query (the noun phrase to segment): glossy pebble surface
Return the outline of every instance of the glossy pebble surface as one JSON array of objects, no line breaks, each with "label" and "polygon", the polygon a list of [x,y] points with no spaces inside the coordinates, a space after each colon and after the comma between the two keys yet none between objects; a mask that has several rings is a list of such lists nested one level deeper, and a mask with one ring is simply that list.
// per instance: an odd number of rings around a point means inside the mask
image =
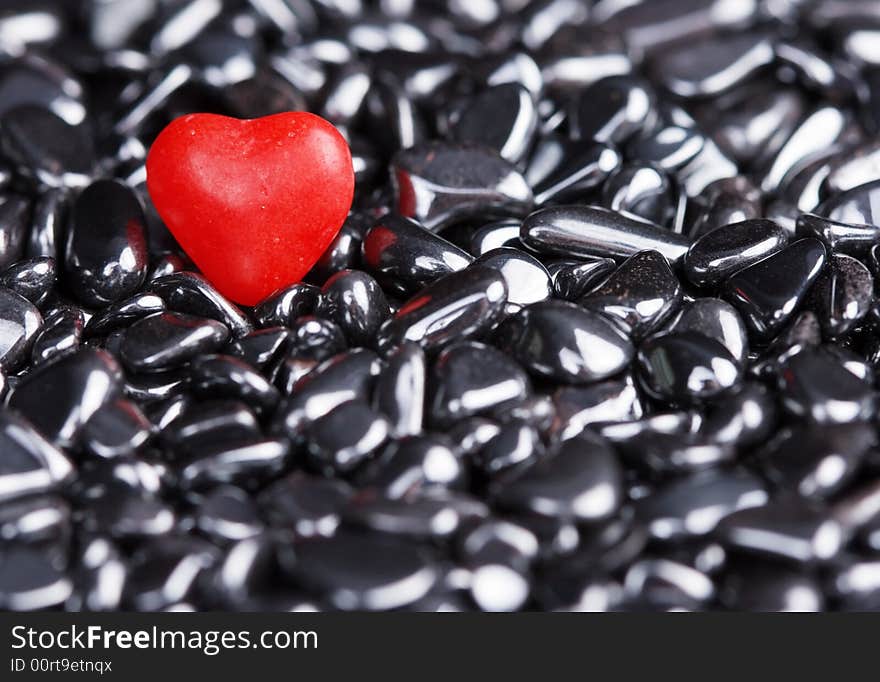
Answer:
[{"label": "glossy pebble surface", "polygon": [[[880,608],[880,145],[880,12],[875,1],[809,0],[374,0],[6,0],[0,15],[0,609],[12,611],[645,611],[871,611]],[[679,638],[676,658],[692,659],[692,638]]]}]

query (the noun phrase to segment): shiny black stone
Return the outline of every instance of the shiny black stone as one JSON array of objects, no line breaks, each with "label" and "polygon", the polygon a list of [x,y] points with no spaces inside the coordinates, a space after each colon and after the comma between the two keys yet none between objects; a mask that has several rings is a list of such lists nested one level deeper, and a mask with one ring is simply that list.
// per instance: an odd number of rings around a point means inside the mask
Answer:
[{"label": "shiny black stone", "polygon": [[771,221],[762,219],[755,219],[719,227],[701,236],[692,244],[684,258],[683,263],[684,272],[690,282],[699,287],[715,288],[733,274],[777,252],[785,246],[788,240],[788,236],[785,230]]},{"label": "shiny black stone", "polygon": [[669,326],[671,332],[693,332],[716,340],[723,344],[738,363],[744,363],[749,353],[749,347],[746,329],[737,311],[725,301],[715,298],[698,298],[685,304]]},{"label": "shiny black stone", "polygon": [[494,215],[525,215],[531,207],[533,199],[531,190],[520,173],[492,149],[480,146],[434,143],[400,151],[393,159],[391,168],[395,184],[398,211],[401,215],[413,217],[429,229],[435,230],[454,222],[473,217],[485,218]]},{"label": "shiny black stone", "polygon": [[9,194],[0,199],[0,268],[5,269],[15,264],[22,256],[27,245],[31,206],[30,201],[24,197],[14,194]]},{"label": "shiny black stone", "polygon": [[507,300],[507,286],[501,274],[490,268],[475,266],[443,277],[422,290],[401,306],[397,313],[380,328],[376,341],[380,350],[386,350],[405,341],[414,341],[426,349],[435,349],[461,338],[477,335],[490,329],[500,318]]},{"label": "shiny black stone", "polygon": [[580,300],[581,305],[618,321],[629,334],[636,338],[642,338],[659,325],[680,307],[683,296],[681,286],[664,257],[658,251],[643,251],[629,258],[612,273],[604,282]]},{"label": "shiny black stone", "polygon": [[95,315],[90,318],[83,331],[86,336],[97,336],[107,334],[116,330],[121,329],[140,319],[163,311],[165,307],[163,300],[155,294],[147,293],[140,293],[129,298],[110,305],[100,313]]},{"label": "shiny black stone", "polygon": [[121,457],[135,454],[153,435],[153,426],[136,405],[129,401],[122,399],[106,403],[95,412],[86,423],[80,437],[85,450],[96,457],[109,458]]},{"label": "shiny black stone", "polygon": [[74,468],[72,463],[63,452],[46,440],[29,422],[12,412],[5,410],[0,412],[0,452],[4,453],[0,465],[0,501],[4,502],[37,493],[46,493],[71,480],[74,475]]},{"label": "shiny black stone", "polygon": [[453,448],[453,441],[440,436],[423,434],[394,441],[386,446],[373,461],[367,464],[359,475],[359,482],[367,488],[376,489],[389,498],[400,498],[428,489],[455,489],[463,486],[467,479],[467,469]]},{"label": "shiny black stone", "polygon": [[868,268],[855,258],[842,254],[832,254],[827,265],[817,280],[812,293],[814,308],[825,336],[831,339],[845,335],[848,331],[868,314],[874,295],[874,278]]},{"label": "shiny black stone", "polygon": [[43,319],[38,309],[26,299],[6,287],[0,287],[0,367],[6,370],[14,370],[26,360],[29,356],[33,341],[43,323]]},{"label": "shiny black stone", "polygon": [[551,294],[551,282],[549,274],[544,266],[536,258],[521,250],[510,247],[501,247],[482,254],[473,264],[498,270],[504,278],[508,288],[508,303],[515,306],[522,306],[548,299]]},{"label": "shiny black stone", "polygon": [[313,423],[308,432],[308,449],[310,457],[317,468],[331,473],[344,474],[352,471],[362,464],[370,455],[385,442],[389,435],[390,425],[385,417],[366,405],[356,401],[350,401],[336,407]]},{"label": "shiny black stone", "polygon": [[254,306],[253,315],[262,327],[283,326],[292,326],[298,318],[313,314],[318,303],[320,292],[318,288],[308,284],[294,284],[272,294]]},{"label": "shiny black stone", "polygon": [[530,381],[521,367],[505,354],[489,346],[473,341],[450,346],[440,353],[432,369],[430,383],[431,390],[430,405],[430,418],[439,425],[452,423],[462,418],[480,414],[506,403],[520,399],[528,395],[530,391]]},{"label": "shiny black stone", "polygon": [[364,235],[362,250],[364,264],[384,285],[400,293],[412,293],[443,276],[465,268],[474,260],[471,256],[443,238],[428,231],[415,221],[392,213],[383,218]]},{"label": "shiny black stone", "polygon": [[17,262],[6,270],[0,277],[0,284],[24,297],[35,305],[41,305],[46,299],[55,286],[56,278],[56,267],[54,258],[46,257],[38,257]]},{"label": "shiny black stone", "polygon": [[621,165],[621,155],[615,148],[608,144],[588,140],[568,141],[551,136],[538,143],[530,158],[529,165],[526,172],[526,178],[534,189],[536,205],[541,206],[551,202],[572,201],[598,187]]},{"label": "shiny black stone", "polygon": [[226,325],[235,337],[243,335],[253,330],[253,325],[239,308],[226,299],[200,275],[190,272],[180,272],[155,279],[149,285],[150,290],[161,297],[169,310],[214,319]]},{"label": "shiny black stone", "polygon": [[239,400],[254,407],[258,413],[268,413],[274,409],[280,398],[278,390],[247,362],[229,355],[200,355],[190,363],[190,389],[197,397]]},{"label": "shiny black stone", "polygon": [[47,438],[58,445],[68,447],[72,445],[87,420],[107,401],[117,396],[121,388],[121,370],[114,358],[104,351],[84,348],[29,372],[17,385],[9,401],[9,406],[23,415]]},{"label": "shiny black stone", "polygon": [[534,212],[524,220],[521,230],[521,238],[526,245],[542,253],[566,257],[579,256],[592,256],[625,258],[645,250],[656,250],[671,261],[676,261],[686,253],[689,243],[686,238],[655,225],[631,218],[605,208],[594,206],[576,206],[572,205],[547,208]]},{"label": "shiny black stone", "polygon": [[655,97],[650,85],[638,79],[627,76],[614,76],[600,80],[583,90],[571,115],[573,131],[576,138],[587,139],[591,138],[601,142],[621,143],[648,127],[656,114]]},{"label": "shiny black stone", "polygon": [[820,424],[849,423],[871,419],[875,411],[876,395],[871,384],[856,377],[832,355],[820,349],[806,349],[788,359],[782,366],[779,376],[779,391],[782,405],[792,414]]},{"label": "shiny black stone", "polygon": [[203,354],[217,351],[226,341],[230,332],[226,326],[216,321],[175,312],[163,312],[142,319],[134,323],[125,331],[120,348],[120,356],[125,365],[134,371],[147,372],[161,371],[181,366]]},{"label": "shiny black stone", "polygon": [[577,301],[610,275],[616,267],[615,260],[608,258],[585,258],[580,260],[554,260],[547,263],[547,269],[552,281],[554,296],[569,301]]},{"label": "shiny black stone", "polygon": [[148,264],[144,216],[141,205],[133,191],[116,181],[100,180],[91,184],[78,196],[73,205],[65,252],[65,270],[66,282],[76,297],[85,305],[101,307],[130,295],[144,282]]},{"label": "shiny black stone", "polygon": [[96,166],[94,144],[87,126],[72,126],[48,109],[36,106],[26,105],[2,112],[0,116],[0,145],[6,157],[14,161],[23,172],[37,183],[51,187],[79,187],[87,185]]},{"label": "shiny black stone", "polygon": [[384,293],[376,280],[366,273],[353,270],[341,270],[329,278],[322,288],[318,304],[315,311],[317,315],[335,322],[342,330],[350,346],[370,346],[377,330],[392,315]]},{"label": "shiny black stone", "polygon": [[528,306],[508,320],[498,332],[499,340],[530,373],[568,383],[591,383],[616,374],[628,365],[634,353],[632,343],[608,318],[570,303],[558,301],[548,301]]},{"label": "shiny black stone", "polygon": [[638,363],[641,384],[652,397],[675,404],[690,404],[713,398],[737,385],[741,378],[742,369],[724,345],[719,341],[692,331],[651,337],[639,346]]},{"label": "shiny black stone", "polygon": [[826,262],[825,246],[816,239],[802,239],[736,273],[726,280],[721,289],[722,295],[738,309],[751,333],[759,340],[765,340],[777,333],[790,318],[807,295]]},{"label": "shiny black stone", "polygon": [[505,83],[488,88],[454,106],[448,117],[449,138],[460,143],[482,143],[497,151],[501,157],[516,164],[529,150],[538,122],[538,113],[531,93],[524,87],[515,83]]},{"label": "shiny black stone", "polygon": [[608,443],[599,437],[585,434],[564,442],[553,452],[520,473],[503,482],[499,481],[494,497],[496,504],[505,509],[528,512],[563,520],[596,521],[607,518],[614,514],[622,502],[622,470],[616,456]]},{"label": "shiny black stone", "polygon": [[41,364],[68,352],[76,350],[80,347],[84,328],[84,316],[82,310],[74,306],[61,306],[47,315],[40,330],[33,340],[31,351],[31,358],[34,365]]},{"label": "shiny black stone", "polygon": [[411,342],[406,342],[392,352],[388,358],[386,366],[376,381],[373,397],[373,406],[389,420],[391,434],[396,437],[417,435],[422,430],[426,391],[426,361],[424,352],[418,344]]}]

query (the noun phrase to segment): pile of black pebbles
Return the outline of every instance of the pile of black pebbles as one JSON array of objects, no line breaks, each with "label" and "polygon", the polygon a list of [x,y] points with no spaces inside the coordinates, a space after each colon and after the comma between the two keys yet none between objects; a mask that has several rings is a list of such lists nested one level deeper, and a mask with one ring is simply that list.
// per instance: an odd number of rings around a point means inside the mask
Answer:
[{"label": "pile of black pebbles", "polygon": [[[431,0],[6,0],[0,9],[0,330],[0,608],[7,610],[386,610],[858,610],[880,608],[880,479],[875,380],[880,360],[880,312],[874,282],[880,270],[880,5],[876,0]],[[144,155],[158,132],[177,115],[203,110],[246,118],[304,108],[330,119],[350,141],[358,183],[352,216],[308,278],[245,310],[224,299],[194,268],[157,217],[145,188]]]}]

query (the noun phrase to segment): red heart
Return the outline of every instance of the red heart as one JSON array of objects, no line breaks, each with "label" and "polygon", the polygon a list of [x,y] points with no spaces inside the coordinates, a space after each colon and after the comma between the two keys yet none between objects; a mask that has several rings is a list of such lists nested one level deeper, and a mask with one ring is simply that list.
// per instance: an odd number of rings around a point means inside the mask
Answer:
[{"label": "red heart", "polygon": [[239,303],[251,305],[280,288],[300,280],[308,272],[335,237],[350,209],[354,190],[354,174],[349,148],[340,133],[326,120],[306,112],[288,112],[246,121],[212,114],[191,114],[176,119],[161,132],[151,147],[146,163],[148,191],[160,216],[191,259],[222,294]]}]

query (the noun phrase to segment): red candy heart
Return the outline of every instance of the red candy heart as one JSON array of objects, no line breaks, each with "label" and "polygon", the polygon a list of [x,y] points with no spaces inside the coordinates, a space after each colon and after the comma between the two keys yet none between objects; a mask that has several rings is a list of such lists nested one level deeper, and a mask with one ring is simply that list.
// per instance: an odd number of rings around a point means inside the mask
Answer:
[{"label": "red candy heart", "polygon": [[329,246],[348,214],[354,193],[354,174],[349,148],[340,133],[326,120],[306,112],[288,112],[246,121],[212,114],[193,114],[180,117],[167,126],[153,143],[146,161],[148,190],[159,215],[191,259],[222,294],[239,303],[251,305],[280,288],[300,280]]}]

